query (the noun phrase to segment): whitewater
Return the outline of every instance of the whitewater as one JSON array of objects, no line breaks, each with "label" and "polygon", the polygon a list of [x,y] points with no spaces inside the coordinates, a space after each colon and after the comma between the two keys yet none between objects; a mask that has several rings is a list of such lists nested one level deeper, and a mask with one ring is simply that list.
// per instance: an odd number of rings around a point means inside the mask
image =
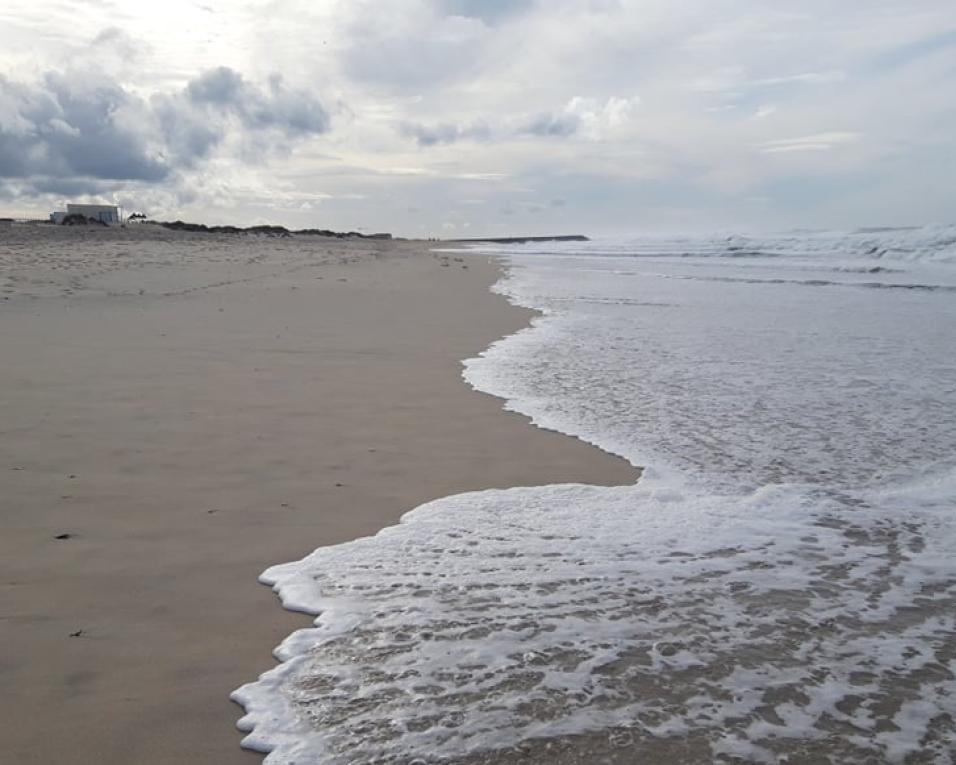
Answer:
[{"label": "whitewater", "polygon": [[245,747],[268,753],[268,763],[753,762],[950,763],[956,747],[956,226],[836,232],[658,237],[476,248],[503,258],[506,274],[494,289],[539,313],[532,325],[465,362],[465,380],[544,427],[578,437],[645,469],[635,486],[599,487],[572,484],[469,493],[428,503],[373,537],[327,548],[263,573],[286,607],[316,615],[315,626],[292,634],[275,652],[282,663],[232,694],[244,707]]}]

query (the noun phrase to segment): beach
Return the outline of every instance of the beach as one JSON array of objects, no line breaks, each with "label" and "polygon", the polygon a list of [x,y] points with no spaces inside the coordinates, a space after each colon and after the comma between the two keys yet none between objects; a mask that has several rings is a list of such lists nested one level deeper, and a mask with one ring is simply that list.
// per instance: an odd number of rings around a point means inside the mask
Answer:
[{"label": "beach", "polygon": [[86,3],[39,0],[0,9],[0,765],[542,765],[956,765],[956,109],[956,18],[951,2],[807,3],[475,2],[111,3],[98,14]]},{"label": "beach", "polygon": [[274,665],[270,650],[310,619],[286,611],[257,577],[266,567],[300,558],[316,548],[373,534],[424,502],[464,491],[573,482],[606,485],[634,483],[638,473],[630,464],[575,439],[539,428],[463,382],[461,361],[527,324],[533,314],[489,292],[500,267],[486,256],[430,252],[426,243],[179,233],[144,227],[74,231],[16,225],[0,230],[0,594],[0,630],[5,651],[0,661],[0,728],[6,758],[18,763],[255,763],[261,756],[240,750],[232,690]]}]

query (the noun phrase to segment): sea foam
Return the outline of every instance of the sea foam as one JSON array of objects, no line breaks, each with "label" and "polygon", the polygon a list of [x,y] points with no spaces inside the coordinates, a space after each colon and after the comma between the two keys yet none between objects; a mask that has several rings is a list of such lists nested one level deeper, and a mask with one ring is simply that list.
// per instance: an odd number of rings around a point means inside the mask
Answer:
[{"label": "sea foam", "polygon": [[264,575],[291,608],[319,613],[315,628],[294,633],[277,651],[282,664],[234,696],[249,712],[243,726],[257,725],[246,744],[273,753],[271,761],[333,763],[454,759],[490,748],[515,750],[524,741],[606,730],[609,744],[623,729],[635,740],[694,735],[710,739],[715,752],[745,750],[767,762],[799,741],[852,761],[902,761],[905,754],[935,752],[944,763],[956,708],[956,573],[952,475],[940,484],[836,498],[811,487],[775,486],[741,497],[692,497],[653,486],[606,488],[570,485],[465,494],[425,505],[374,537],[316,551],[302,562],[273,568]]},{"label": "sea foam", "polygon": [[[466,379],[547,427],[576,435],[649,468],[637,486],[614,487],[565,485],[463,494],[422,506],[376,536],[324,549],[263,574],[288,607],[317,615],[315,627],[292,634],[276,652],[282,663],[233,695],[246,708],[244,744],[277,763],[486,762],[714,761],[949,762],[956,729],[956,431],[956,377],[950,346],[956,315],[945,293],[858,289],[881,242],[897,278],[949,284],[947,229],[792,235],[772,241],[711,238],[511,248],[509,275],[497,287],[514,301],[543,311],[532,327],[499,342],[466,365]],[[847,282],[821,290],[791,283],[795,272]]]}]

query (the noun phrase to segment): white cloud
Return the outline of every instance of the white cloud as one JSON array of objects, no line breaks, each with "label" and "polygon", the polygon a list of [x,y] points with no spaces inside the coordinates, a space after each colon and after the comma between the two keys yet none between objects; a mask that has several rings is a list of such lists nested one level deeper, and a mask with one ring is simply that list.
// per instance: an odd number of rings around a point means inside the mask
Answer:
[{"label": "white cloud", "polygon": [[566,113],[576,116],[581,121],[583,134],[589,138],[596,140],[603,138],[629,123],[640,104],[640,98],[636,96],[628,98],[612,96],[602,101],[592,98],[576,97],[569,101],[565,109]]},{"label": "white cloud", "polygon": [[797,138],[779,139],[763,142],[758,148],[765,153],[780,153],[810,151],[828,151],[838,147],[857,142],[862,138],[861,134],[850,132],[826,132]]},{"label": "white cloud", "polygon": [[760,85],[781,85],[798,83],[807,84],[824,84],[842,82],[847,79],[846,73],[839,70],[832,70],[824,72],[807,72],[791,75],[767,78],[756,80],[753,84]]}]

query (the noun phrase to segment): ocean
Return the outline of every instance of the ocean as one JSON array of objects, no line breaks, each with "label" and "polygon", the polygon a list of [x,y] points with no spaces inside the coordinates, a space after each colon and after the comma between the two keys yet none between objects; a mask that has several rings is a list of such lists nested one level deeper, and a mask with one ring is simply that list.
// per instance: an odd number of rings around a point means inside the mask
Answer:
[{"label": "ocean", "polygon": [[268,763],[752,762],[950,763],[956,742],[956,226],[914,228],[658,237],[474,248],[503,258],[507,273],[493,289],[540,313],[531,325],[465,362],[464,380],[547,428],[580,438],[645,469],[634,486],[600,487],[571,484],[479,492],[449,497],[421,506],[375,536],[328,548],[263,573],[287,607],[318,615],[315,627],[292,634],[276,652],[283,663],[232,694],[244,707],[245,746],[270,753]]}]

